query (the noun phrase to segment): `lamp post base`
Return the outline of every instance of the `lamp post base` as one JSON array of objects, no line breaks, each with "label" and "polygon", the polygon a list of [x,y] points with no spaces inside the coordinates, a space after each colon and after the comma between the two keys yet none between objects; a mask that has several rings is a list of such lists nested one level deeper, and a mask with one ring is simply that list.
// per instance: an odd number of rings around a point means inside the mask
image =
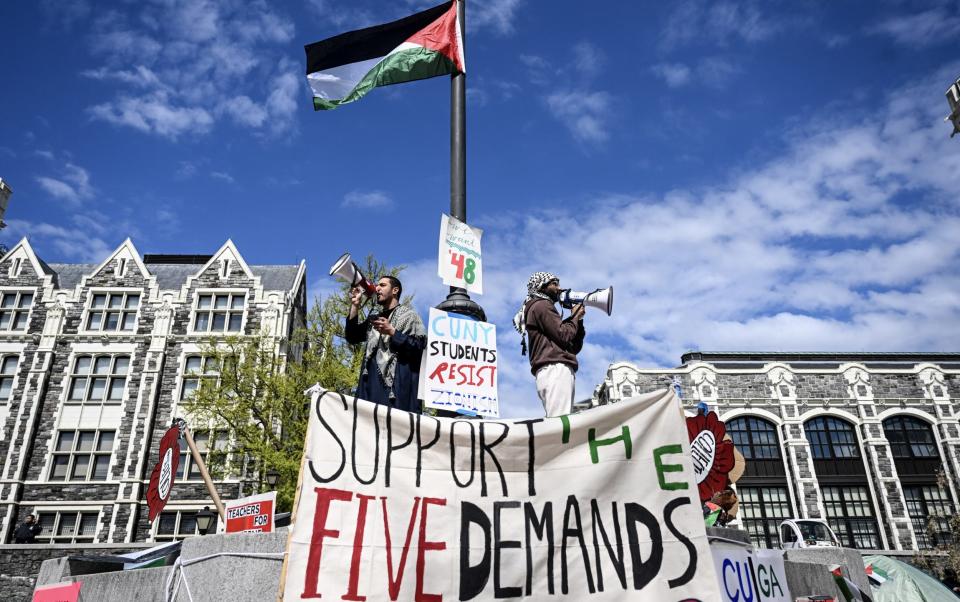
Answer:
[{"label": "lamp post base", "polygon": [[482,307],[470,298],[466,290],[462,288],[455,287],[451,287],[450,292],[445,300],[435,307],[443,311],[466,315],[481,321],[486,321],[486,316]]}]

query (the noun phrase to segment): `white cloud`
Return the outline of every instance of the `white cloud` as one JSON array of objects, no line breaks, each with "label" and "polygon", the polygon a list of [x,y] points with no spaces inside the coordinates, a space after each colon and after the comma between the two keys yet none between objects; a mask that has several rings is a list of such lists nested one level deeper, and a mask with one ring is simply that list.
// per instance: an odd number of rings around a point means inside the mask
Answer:
[{"label": "white cloud", "polygon": [[86,169],[71,163],[67,163],[56,177],[40,176],[35,179],[41,187],[53,197],[73,203],[78,203],[93,196],[94,191],[90,183],[90,176]]},{"label": "white cloud", "polygon": [[924,46],[936,44],[944,44],[953,45],[960,34],[960,15],[957,14],[955,5],[952,9],[945,6],[938,6],[922,12],[910,15],[897,15],[884,20],[869,28],[870,33],[889,35],[898,43],[909,46]]},{"label": "white cloud", "polygon": [[48,249],[51,254],[56,253],[70,261],[86,263],[98,263],[105,259],[117,245],[111,245],[89,229],[89,224],[82,221],[71,226],[54,225],[44,222],[35,222],[13,219],[7,221],[8,227],[0,232],[0,240],[9,247],[24,236],[30,237],[32,245],[39,250]]},{"label": "white cloud", "polygon": [[782,25],[773,21],[761,13],[758,4],[754,2],[725,0],[718,2],[710,2],[706,0],[684,0],[674,4],[675,7],[661,31],[661,43],[664,48],[669,49],[693,43],[709,43],[725,46],[734,41],[740,41],[751,43],[766,40],[779,31]]},{"label": "white cloud", "polygon": [[579,142],[591,144],[601,144],[609,138],[609,114],[612,99],[610,95],[603,91],[576,90],[551,93],[544,98],[551,113],[565,125]]},{"label": "white cloud", "polygon": [[[578,400],[588,396],[613,360],[633,361],[643,365],[677,365],[682,353],[691,348],[719,350],[927,351],[953,349],[960,337],[960,200],[960,160],[937,105],[929,102],[960,65],[956,63],[920,81],[896,87],[864,117],[825,115],[803,132],[792,132],[781,154],[739,170],[729,180],[699,189],[679,188],[663,195],[600,195],[571,209],[537,210],[531,198],[522,213],[482,217],[475,224],[484,228],[484,294],[479,300],[498,327],[503,407],[509,417],[541,413],[531,377],[510,320],[521,302],[528,274],[538,270],[557,272],[563,285],[586,289],[612,284],[616,290],[613,317],[587,310],[587,341],[578,375]],[[422,312],[446,295],[435,274],[435,259],[413,263],[403,275],[406,289],[415,292]]]},{"label": "white cloud", "polygon": [[210,172],[210,177],[225,182],[229,184],[234,184],[236,181],[234,177],[227,172],[217,171]]},{"label": "white cloud", "polygon": [[345,195],[344,199],[341,203],[341,207],[355,209],[386,209],[393,206],[394,202],[388,195],[381,191],[352,191]]},{"label": "white cloud", "polygon": [[691,69],[686,65],[682,63],[660,63],[651,67],[651,71],[663,80],[669,87],[675,88],[684,86],[691,82]]},{"label": "white cloud", "polygon": [[704,86],[716,89],[723,88],[735,74],[739,72],[738,68],[728,61],[719,57],[708,57],[701,59],[693,68],[683,63],[660,63],[651,67],[651,72],[665,82],[668,87],[675,88],[684,87],[688,85]]},{"label": "white cloud", "polygon": [[574,55],[574,59],[573,64],[578,73],[585,77],[591,78],[599,72],[605,62],[605,55],[598,47],[588,42],[581,42],[574,45],[573,51]]},{"label": "white cloud", "polygon": [[521,4],[521,0],[476,0],[469,5],[466,21],[468,31],[486,28],[490,28],[501,34],[509,34],[515,32],[516,13]]},{"label": "white cloud", "polygon": [[146,133],[154,133],[174,140],[184,133],[201,134],[208,132],[213,126],[214,118],[205,108],[180,105],[163,92],[139,97],[123,96],[115,100],[90,107],[88,111],[94,118],[118,125],[128,126]]},{"label": "white cloud", "polygon": [[115,97],[90,107],[88,111],[94,119],[173,139],[187,133],[200,135],[210,132],[220,120],[227,119],[259,136],[275,137],[295,132],[297,100],[303,84],[286,46],[296,34],[293,22],[262,0],[166,0],[162,2],[140,4],[130,16],[116,11],[104,11],[94,22],[90,42],[93,53],[103,58],[104,65],[82,72],[85,77],[115,84]]}]

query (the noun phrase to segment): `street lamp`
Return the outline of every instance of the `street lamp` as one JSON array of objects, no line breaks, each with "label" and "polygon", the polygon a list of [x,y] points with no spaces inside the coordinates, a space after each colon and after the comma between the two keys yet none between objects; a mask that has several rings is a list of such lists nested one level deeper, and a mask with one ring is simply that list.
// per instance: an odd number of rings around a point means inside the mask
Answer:
[{"label": "street lamp", "polygon": [[271,469],[266,472],[265,477],[265,481],[268,486],[272,489],[276,486],[278,482],[280,477],[280,473],[275,469]]},{"label": "street lamp", "polygon": [[205,506],[204,509],[198,511],[195,516],[197,527],[200,535],[204,535],[208,534],[214,520],[218,514],[210,510],[209,506]]},{"label": "street lamp", "polygon": [[951,138],[960,131],[960,79],[959,79],[949,87],[946,92],[946,96],[952,113],[945,118],[945,121],[951,121],[954,127]]}]

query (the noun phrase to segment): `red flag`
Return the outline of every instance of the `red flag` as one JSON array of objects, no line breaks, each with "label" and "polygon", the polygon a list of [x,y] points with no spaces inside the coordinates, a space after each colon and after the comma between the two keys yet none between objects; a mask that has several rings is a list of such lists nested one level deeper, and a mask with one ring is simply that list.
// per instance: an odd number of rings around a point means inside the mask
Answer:
[{"label": "red flag", "polygon": [[159,459],[152,472],[147,492],[147,501],[149,509],[149,521],[152,522],[160,513],[169,499],[179,462],[179,430],[178,426],[172,426],[161,439],[159,447]]}]

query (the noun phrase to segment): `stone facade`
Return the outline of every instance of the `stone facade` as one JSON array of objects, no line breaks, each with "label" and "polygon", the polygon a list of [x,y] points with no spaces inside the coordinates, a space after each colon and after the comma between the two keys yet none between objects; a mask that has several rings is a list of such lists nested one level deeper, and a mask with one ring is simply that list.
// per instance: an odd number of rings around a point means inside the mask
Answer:
[{"label": "stone facade", "polygon": [[[692,415],[703,401],[727,423],[737,425],[742,442],[755,435],[745,433],[746,418],[760,419],[751,423],[776,434],[777,451],[771,459],[752,458],[747,449],[747,472],[736,488],[741,489],[742,517],[758,543],[775,544],[778,520],[787,517],[824,518],[862,548],[909,550],[932,546],[937,538],[922,527],[930,517],[942,517],[956,509],[960,469],[960,353],[720,353],[696,352],[683,355],[681,367],[669,369],[643,369],[628,363],[611,364],[592,401],[593,405],[618,402],[625,397],[679,384],[686,413]],[[778,497],[775,503],[757,501],[759,495]]]},{"label": "stone facade", "polygon": [[[0,304],[27,306],[0,309],[0,542],[12,542],[12,531],[27,513],[54,515],[64,537],[69,537],[71,529],[84,532],[75,542],[116,543],[154,540],[155,532],[147,520],[145,494],[160,439],[175,417],[184,417],[178,407],[183,391],[187,357],[199,355],[202,347],[224,336],[266,336],[280,355],[296,360],[300,352],[290,341],[293,331],[305,324],[306,304],[305,264],[273,266],[248,265],[230,240],[212,256],[141,256],[128,239],[100,265],[48,264],[39,259],[25,238],[0,260]],[[235,328],[195,329],[201,294],[213,299],[226,293],[239,322]],[[191,513],[211,503],[202,481],[188,478],[174,488],[167,510]],[[233,498],[250,494],[250,486],[239,478],[229,478],[216,484],[222,498]],[[107,309],[115,309],[120,323],[108,323]],[[25,313],[26,327],[16,327],[17,312]],[[93,465],[99,456],[107,466]]]}]

